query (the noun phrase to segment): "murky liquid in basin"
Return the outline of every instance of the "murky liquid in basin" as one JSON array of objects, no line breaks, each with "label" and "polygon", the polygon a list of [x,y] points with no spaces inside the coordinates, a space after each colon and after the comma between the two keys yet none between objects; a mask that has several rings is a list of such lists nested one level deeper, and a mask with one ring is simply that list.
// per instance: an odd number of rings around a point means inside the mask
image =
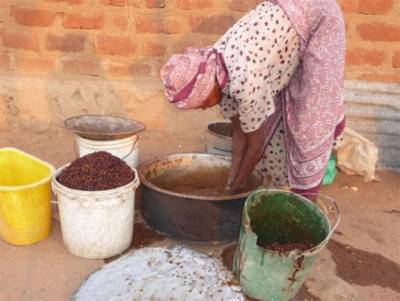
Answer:
[{"label": "murky liquid in basin", "polygon": [[[204,167],[190,168],[176,167],[165,171],[161,174],[149,179],[153,184],[163,189],[184,194],[202,196],[216,196],[227,195],[224,189],[228,179],[229,169],[228,167]],[[253,176],[248,179],[248,180],[237,193],[243,193],[253,191],[261,185],[260,180]]]}]

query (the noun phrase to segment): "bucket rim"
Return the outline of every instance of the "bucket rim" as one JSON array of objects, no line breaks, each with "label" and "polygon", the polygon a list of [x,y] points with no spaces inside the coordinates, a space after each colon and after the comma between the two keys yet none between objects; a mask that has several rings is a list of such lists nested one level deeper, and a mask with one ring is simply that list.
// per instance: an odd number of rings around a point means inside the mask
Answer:
[{"label": "bucket rim", "polygon": [[[292,257],[297,258],[302,256],[307,257],[313,256],[321,251],[326,246],[337,227],[341,219],[340,213],[336,203],[335,204],[337,212],[337,220],[336,224],[332,224],[327,215],[320,207],[319,205],[313,202],[307,198],[299,194],[292,192],[288,190],[280,189],[276,189],[262,188],[253,192],[247,199],[245,203],[243,212],[242,225],[249,231],[254,235],[258,237],[258,235],[252,229],[250,224],[245,224],[245,221],[251,220],[248,214],[249,204],[249,199],[259,194],[267,192],[268,193],[282,193],[288,195],[293,195],[306,202],[316,207],[320,212],[323,216],[329,227],[328,232],[325,237],[320,243],[313,247],[309,249],[304,251],[294,250],[285,255],[287,257]],[[258,245],[256,247],[264,251],[266,250]],[[272,252],[277,254],[277,252],[270,251]],[[318,195],[323,196],[322,193]]]},{"label": "bucket rim", "polygon": [[0,148],[0,152],[7,151],[12,151],[18,153],[35,161],[45,166],[49,169],[49,172],[47,176],[42,178],[42,179],[29,184],[19,185],[14,185],[10,186],[0,185],[0,190],[5,191],[13,191],[31,189],[42,185],[47,183],[51,181],[53,176],[55,172],[55,167],[51,164],[35,156],[14,147],[3,147],[5,148]]},{"label": "bucket rim", "polygon": [[112,195],[116,193],[124,191],[132,188],[135,190],[139,187],[140,181],[137,170],[134,168],[130,167],[134,173],[135,177],[133,181],[123,186],[112,189],[107,190],[93,191],[88,191],[73,189],[66,186],[62,184],[57,180],[57,176],[66,168],[72,163],[67,163],[56,170],[53,176],[52,181],[53,190],[57,190],[74,195],[81,196],[99,196],[97,197],[103,196]]}]

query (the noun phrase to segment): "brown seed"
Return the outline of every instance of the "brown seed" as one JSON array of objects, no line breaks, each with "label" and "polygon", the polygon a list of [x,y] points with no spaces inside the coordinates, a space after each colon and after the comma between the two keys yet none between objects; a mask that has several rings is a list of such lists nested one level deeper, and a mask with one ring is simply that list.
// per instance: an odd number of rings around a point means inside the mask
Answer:
[{"label": "brown seed", "polygon": [[78,159],[73,162],[57,177],[57,181],[68,188],[85,191],[100,191],[114,189],[128,184],[134,180],[134,174],[131,168],[122,160],[106,152],[96,152]]}]

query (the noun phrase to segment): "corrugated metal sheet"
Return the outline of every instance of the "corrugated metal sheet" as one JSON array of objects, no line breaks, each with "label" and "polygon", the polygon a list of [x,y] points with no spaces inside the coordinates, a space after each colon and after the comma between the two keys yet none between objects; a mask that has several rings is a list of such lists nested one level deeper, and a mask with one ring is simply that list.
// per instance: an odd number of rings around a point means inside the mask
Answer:
[{"label": "corrugated metal sheet", "polygon": [[347,125],[375,143],[379,149],[379,167],[400,172],[400,84],[390,84],[370,82],[352,81],[347,81],[345,85],[345,97],[347,109]]}]

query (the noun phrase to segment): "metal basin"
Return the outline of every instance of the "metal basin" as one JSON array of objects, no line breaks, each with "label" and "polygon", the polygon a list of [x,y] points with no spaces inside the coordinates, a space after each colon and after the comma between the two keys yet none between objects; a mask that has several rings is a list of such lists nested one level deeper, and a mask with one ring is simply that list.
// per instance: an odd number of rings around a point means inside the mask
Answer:
[{"label": "metal basin", "polygon": [[238,239],[243,206],[246,199],[250,193],[261,185],[263,181],[261,173],[255,172],[251,177],[242,193],[231,195],[223,194],[223,187],[226,182],[231,159],[226,157],[207,154],[177,154],[152,160],[141,164],[138,169],[142,186],[142,214],[149,225],[159,232],[174,239],[191,242],[212,244],[232,242]]},{"label": "metal basin", "polygon": [[141,123],[134,120],[109,116],[97,115],[82,115],[80,116],[76,116],[65,120],[64,124],[67,129],[86,139],[95,140],[107,140],[105,141],[122,139],[136,135],[143,131],[146,127]]}]

